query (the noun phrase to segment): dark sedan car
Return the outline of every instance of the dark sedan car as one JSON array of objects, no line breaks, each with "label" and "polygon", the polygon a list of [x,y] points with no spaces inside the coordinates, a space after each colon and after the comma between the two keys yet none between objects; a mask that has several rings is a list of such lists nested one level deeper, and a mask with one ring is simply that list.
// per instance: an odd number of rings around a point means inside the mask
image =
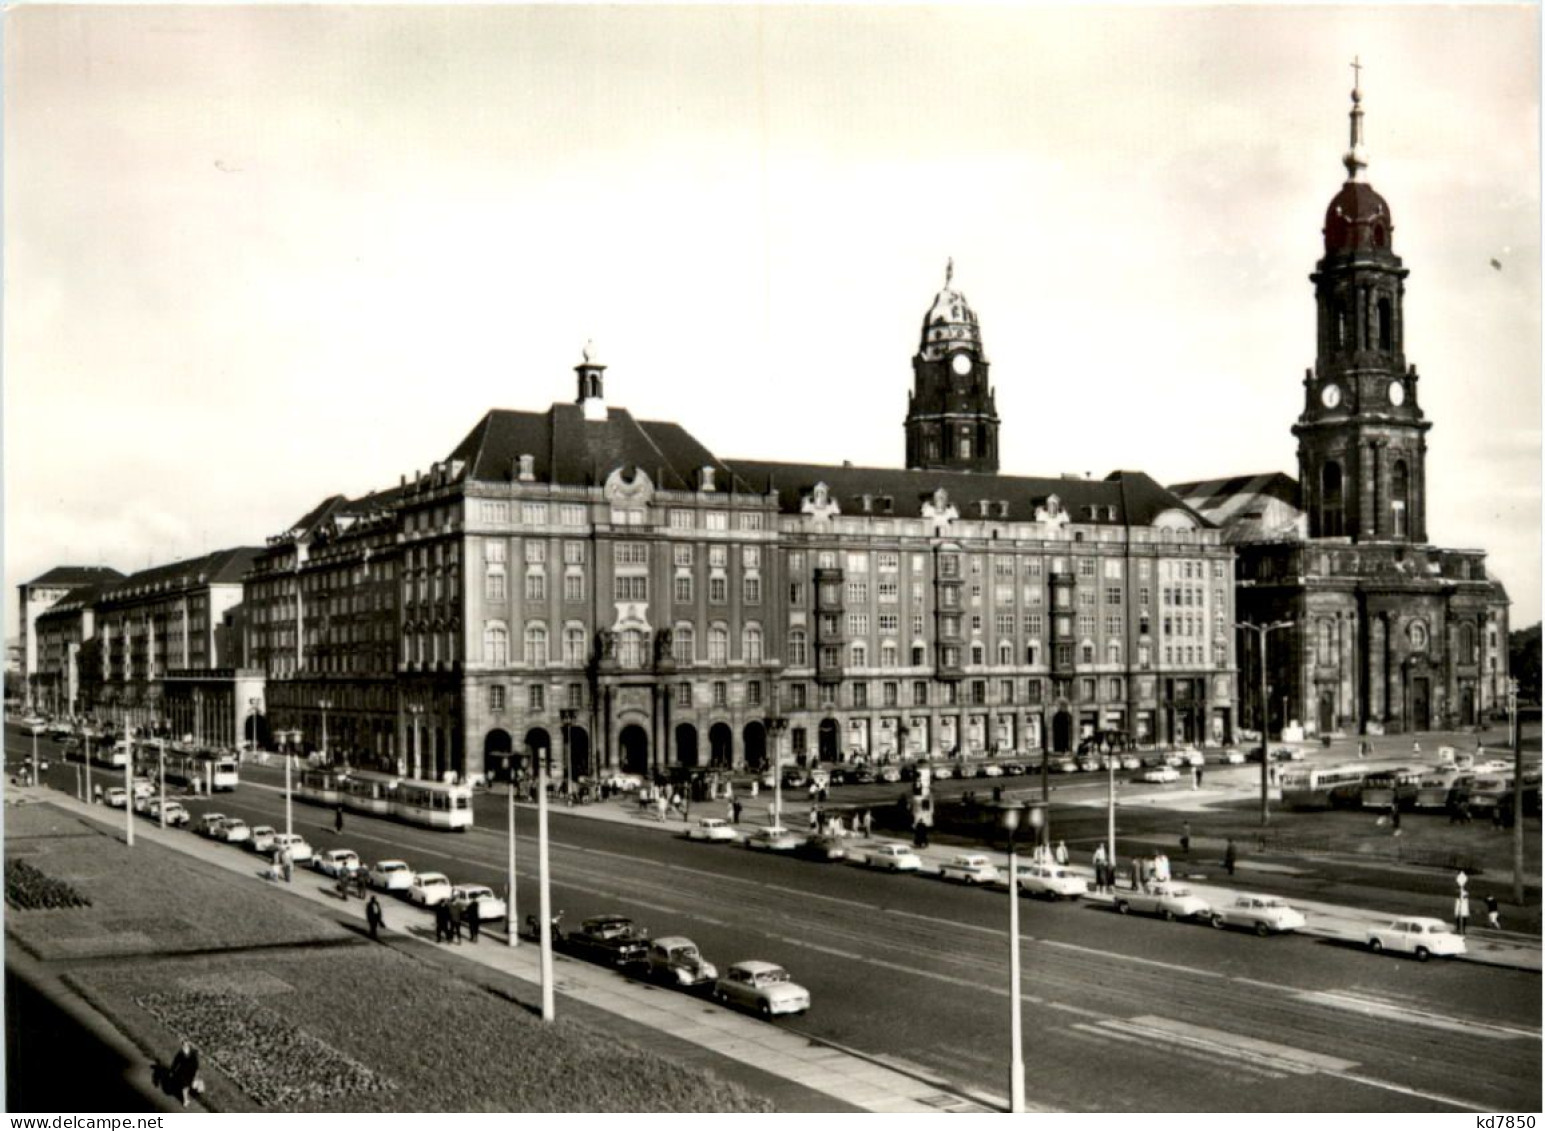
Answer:
[{"label": "dark sedan car", "polygon": [[844,841],[834,836],[811,834],[795,850],[796,855],[822,862],[833,862],[845,859],[848,855]]},{"label": "dark sedan car", "polygon": [[648,932],[630,919],[619,915],[604,915],[585,919],[578,929],[566,933],[561,941],[563,949],[575,956],[606,965],[622,967],[646,961],[649,942]]}]

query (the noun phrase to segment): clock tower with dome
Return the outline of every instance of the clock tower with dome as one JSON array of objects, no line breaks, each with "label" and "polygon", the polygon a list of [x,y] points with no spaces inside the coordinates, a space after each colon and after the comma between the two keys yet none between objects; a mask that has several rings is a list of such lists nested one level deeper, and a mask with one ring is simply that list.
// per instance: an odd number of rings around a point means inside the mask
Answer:
[{"label": "clock tower with dome", "polygon": [[906,468],[933,469],[995,473],[999,470],[998,423],[993,390],[989,382],[990,365],[982,347],[977,317],[962,294],[953,288],[953,261],[947,266],[945,287],[938,293],[924,319],[920,348],[913,360],[914,380],[906,421]]},{"label": "clock tower with dome", "polygon": [[1310,538],[1345,538],[1353,542],[1425,542],[1425,434],[1431,426],[1418,405],[1416,369],[1404,360],[1403,284],[1408,273],[1392,248],[1393,223],[1387,203],[1365,180],[1367,161],[1363,144],[1360,84],[1353,84],[1350,147],[1343,160],[1349,176],[1328,207],[1323,230],[1324,254],[1313,275],[1317,308],[1317,354],[1315,367],[1304,374],[1304,409],[1293,430],[1297,437],[1301,499]]}]

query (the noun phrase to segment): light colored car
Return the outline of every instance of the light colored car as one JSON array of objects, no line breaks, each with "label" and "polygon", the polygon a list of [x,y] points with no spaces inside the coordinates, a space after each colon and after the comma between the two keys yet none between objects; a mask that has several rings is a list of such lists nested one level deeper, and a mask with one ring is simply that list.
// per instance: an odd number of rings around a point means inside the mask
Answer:
[{"label": "light colored car", "polygon": [[1446,922],[1435,918],[1413,917],[1394,920],[1387,925],[1371,928],[1368,932],[1368,947],[1376,953],[1384,951],[1412,954],[1420,961],[1426,961],[1431,955],[1455,956],[1467,953],[1465,939],[1453,932]]},{"label": "light colored car", "polygon": [[714,984],[713,995],[719,1003],[754,1010],[765,1017],[806,1012],[810,1006],[809,991],[793,982],[788,972],[776,964],[755,960],[747,960],[732,964]]},{"label": "light colored car", "polygon": [[633,774],[613,774],[605,779],[603,784],[613,791],[628,793],[636,792],[642,788],[644,781],[641,776]]},{"label": "light colored car", "polygon": [[866,866],[897,872],[904,871],[919,871],[922,865],[921,859],[909,846],[899,843],[886,843],[868,851],[865,857]]},{"label": "light colored car", "polygon": [[[172,800],[165,803],[165,821],[168,826],[181,827],[187,825],[191,819],[191,815],[180,802]],[[149,801],[145,811],[147,816],[154,820],[160,821],[163,806],[158,798]]]},{"label": "light colored car", "polygon": [[881,767],[878,773],[878,777],[881,782],[889,784],[899,783],[902,779],[902,772],[899,766],[892,765],[886,765]]},{"label": "light colored car", "polygon": [[1216,757],[1218,763],[1226,765],[1238,765],[1245,764],[1246,758],[1245,754],[1241,751],[1230,748],[1220,752]]},{"label": "light colored car", "polygon": [[108,788],[104,794],[105,805],[115,808],[125,808],[128,804],[128,795],[124,787],[114,786]]},{"label": "light colored car", "polygon": [[1188,748],[1180,752],[1182,757],[1182,765],[1193,767],[1200,767],[1205,765],[1205,758],[1203,754],[1200,750],[1193,748]]},{"label": "light colored car", "polygon": [[954,767],[948,764],[938,764],[930,767],[932,780],[937,781],[948,780],[956,776]]},{"label": "light colored car", "polygon": [[308,862],[314,857],[314,849],[298,834],[277,833],[273,840],[270,850],[274,855],[287,848],[291,855],[292,864],[303,864]]},{"label": "light colored car", "polygon": [[1164,784],[1179,780],[1179,772],[1171,765],[1162,765],[1145,770],[1140,776],[1139,780],[1146,783]]},{"label": "light colored car", "polygon": [[1098,756],[1088,755],[1078,760],[1077,765],[1080,772],[1097,772],[1103,768],[1102,762]]},{"label": "light colored car", "polygon": [[1120,756],[1119,763],[1120,767],[1124,770],[1136,770],[1141,769],[1142,765],[1141,758],[1135,754],[1125,754]]},{"label": "light colored car", "polygon": [[983,768],[983,776],[990,778],[996,778],[1004,776],[1004,770],[1002,766],[996,763],[988,763]]},{"label": "light colored car", "polygon": [[975,853],[956,855],[940,866],[939,873],[941,878],[973,885],[996,882],[1000,877],[1000,870],[986,855]]},{"label": "light colored car", "polygon": [[1297,747],[1279,746],[1271,750],[1270,754],[1273,761],[1300,761],[1305,759],[1304,751]]},{"label": "light colored car", "polygon": [[1167,766],[1172,767],[1177,769],[1188,764],[1186,757],[1183,751],[1175,750],[1163,752],[1161,759],[1161,764]]},{"label": "light colored car", "polygon": [[199,816],[195,829],[200,835],[218,839],[221,834],[221,829],[227,819],[226,814],[215,812],[206,812]]},{"label": "light colored car", "polygon": [[718,969],[702,957],[695,943],[687,937],[667,936],[653,940],[649,946],[647,958],[647,972],[651,978],[682,988],[691,988],[712,983],[718,979]]},{"label": "light colored car", "polygon": [[463,915],[468,904],[476,904],[479,922],[486,922],[505,918],[508,914],[506,903],[488,885],[457,885],[453,887],[450,903],[453,911],[459,915]]},{"label": "light colored car", "polygon": [[802,844],[801,838],[790,830],[781,826],[768,826],[755,829],[746,836],[744,843],[747,848],[765,851],[784,852],[792,852]]},{"label": "light colored car", "polygon": [[134,777],[132,784],[133,797],[138,801],[147,800],[158,793],[156,784],[146,777]]},{"label": "light colored car", "polygon": [[448,876],[437,872],[423,872],[414,876],[406,891],[408,901],[424,907],[435,906],[451,898],[453,890],[453,886]]},{"label": "light colored car", "polygon": [[354,851],[346,849],[330,849],[314,855],[311,861],[313,869],[323,874],[334,877],[346,874],[351,876],[357,873],[360,867],[360,859]]},{"label": "light colored car", "polygon": [[1158,915],[1167,921],[1179,918],[1186,918],[1211,921],[1212,909],[1207,901],[1195,895],[1186,887],[1167,882],[1153,883],[1148,891],[1123,891],[1116,896],[1114,905],[1118,912],[1125,914],[1133,911]]},{"label": "light colored car", "polygon": [[1304,927],[1306,921],[1303,914],[1276,898],[1263,895],[1242,895],[1233,903],[1215,911],[1212,920],[1214,926],[1220,929],[1229,926],[1251,929],[1261,936],[1292,931]]},{"label": "light colored car", "polygon": [[1053,759],[1050,768],[1051,772],[1058,773],[1073,773],[1078,772],[1078,764],[1076,760],[1072,758]]},{"label": "light colored car", "polygon": [[1020,892],[1025,895],[1036,895],[1051,899],[1077,899],[1088,893],[1088,883],[1082,877],[1059,865],[1030,863],[1019,867],[1017,876]]},{"label": "light colored car", "polygon": [[733,826],[727,821],[721,818],[701,818],[688,829],[686,835],[688,839],[715,842],[732,842],[737,839],[737,834]]},{"label": "light colored car", "polygon": [[251,832],[250,828],[245,821],[239,818],[226,818],[220,825],[215,834],[215,838],[229,843],[240,844],[250,840]]},{"label": "light colored car", "polygon": [[386,860],[377,862],[366,871],[366,882],[371,887],[390,892],[404,892],[411,887],[415,873],[406,862],[399,860]]},{"label": "light colored car", "polygon": [[254,852],[266,854],[272,851],[274,840],[278,831],[271,826],[260,825],[252,827],[250,839],[248,845]]}]

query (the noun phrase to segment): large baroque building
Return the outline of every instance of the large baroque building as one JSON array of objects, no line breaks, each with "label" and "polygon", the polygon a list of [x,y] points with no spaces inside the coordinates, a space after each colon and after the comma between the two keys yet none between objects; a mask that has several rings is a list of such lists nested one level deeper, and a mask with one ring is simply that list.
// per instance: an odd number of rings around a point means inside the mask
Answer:
[{"label": "large baroque building", "polygon": [[577,400],[538,412],[491,410],[446,458],[380,494],[327,500],[270,542],[245,584],[250,657],[266,678],[267,726],[317,745],[325,713],[329,748],[338,757],[416,777],[496,773],[511,752],[550,751],[573,774],[764,763],[773,743],[794,759],[1068,750],[1093,731],[1122,731],[1143,742],[1229,741],[1235,728],[1232,556],[1217,530],[1143,473],[1119,471],[1103,480],[998,476],[997,426],[976,315],[949,279],[925,316],[906,431],[907,470],[720,459],[677,424],[640,420],[604,401],[605,368],[590,349],[576,370]]},{"label": "large baroque building", "polygon": [[[1222,525],[1237,554],[1237,599],[1241,618],[1262,625],[1286,622],[1268,641],[1266,726],[1273,731],[1296,724],[1309,733],[1384,733],[1473,726],[1506,702],[1508,598],[1500,583],[1488,576],[1484,550],[1438,548],[1428,540],[1426,499],[1427,420],[1421,406],[1419,374],[1406,356],[1405,281],[1409,272],[1393,249],[1394,223],[1388,203],[1367,183],[1361,91],[1353,89],[1346,180],[1327,207],[1323,230],[1323,253],[1312,276],[1317,313],[1316,363],[1303,377],[1303,407],[1292,430],[1298,441],[1298,482],[1279,474],[1173,485],[1172,490]],[[1257,645],[1241,641],[1245,720],[1261,726]]]}]

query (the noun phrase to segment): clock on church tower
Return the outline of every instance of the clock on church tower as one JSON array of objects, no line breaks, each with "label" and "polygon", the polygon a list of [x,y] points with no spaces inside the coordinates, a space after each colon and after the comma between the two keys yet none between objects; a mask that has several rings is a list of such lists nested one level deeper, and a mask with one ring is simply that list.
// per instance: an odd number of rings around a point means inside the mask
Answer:
[{"label": "clock on church tower", "polygon": [[906,467],[989,472],[998,471],[998,422],[993,391],[988,379],[990,365],[983,349],[977,316],[963,295],[953,287],[953,261],[947,267],[944,288],[937,294],[924,319],[919,350],[913,360],[914,380],[906,421]]}]

